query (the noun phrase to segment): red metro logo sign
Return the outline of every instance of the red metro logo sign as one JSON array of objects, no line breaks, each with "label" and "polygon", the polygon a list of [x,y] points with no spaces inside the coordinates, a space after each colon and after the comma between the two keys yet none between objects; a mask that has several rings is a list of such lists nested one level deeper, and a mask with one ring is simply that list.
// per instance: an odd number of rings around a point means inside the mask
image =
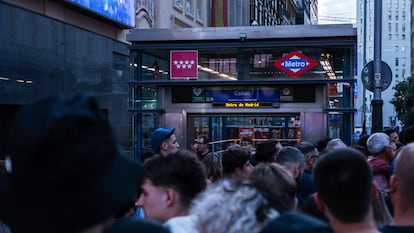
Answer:
[{"label": "red metro logo sign", "polygon": [[274,62],[273,66],[283,71],[289,75],[293,77],[298,77],[309,70],[316,66],[319,62],[314,61],[300,52],[298,51],[293,51],[288,54],[277,60]]}]

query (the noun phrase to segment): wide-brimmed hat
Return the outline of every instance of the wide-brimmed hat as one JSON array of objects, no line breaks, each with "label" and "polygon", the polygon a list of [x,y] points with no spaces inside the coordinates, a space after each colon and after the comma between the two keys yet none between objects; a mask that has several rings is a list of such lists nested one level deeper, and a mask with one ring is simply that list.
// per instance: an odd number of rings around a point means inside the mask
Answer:
[{"label": "wide-brimmed hat", "polygon": [[142,174],[142,166],[126,156],[122,155],[107,118],[98,107],[96,100],[89,96],[81,95],[49,97],[22,107],[16,115],[10,134],[6,159],[6,174],[0,178],[0,219],[10,226],[13,233],[26,232],[76,232],[107,220],[131,203],[137,191]]},{"label": "wide-brimmed hat", "polygon": [[152,133],[150,138],[151,142],[151,146],[153,150],[153,151],[157,153],[160,149],[160,147],[163,141],[168,137],[174,133],[175,129],[175,127],[174,127],[170,129],[160,128],[157,129],[153,132]]}]

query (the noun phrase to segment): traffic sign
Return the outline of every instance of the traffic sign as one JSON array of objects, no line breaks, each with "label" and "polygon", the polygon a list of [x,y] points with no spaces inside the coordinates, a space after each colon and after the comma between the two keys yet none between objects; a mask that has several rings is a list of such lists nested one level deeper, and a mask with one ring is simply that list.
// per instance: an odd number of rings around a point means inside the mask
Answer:
[{"label": "traffic sign", "polygon": [[373,92],[375,88],[375,81],[380,79],[381,85],[381,91],[383,91],[387,89],[390,85],[392,80],[392,73],[391,69],[388,64],[382,61],[381,62],[381,75],[378,73],[374,73],[374,65],[373,61],[371,61],[365,65],[361,73],[361,78],[363,86],[368,90]]}]

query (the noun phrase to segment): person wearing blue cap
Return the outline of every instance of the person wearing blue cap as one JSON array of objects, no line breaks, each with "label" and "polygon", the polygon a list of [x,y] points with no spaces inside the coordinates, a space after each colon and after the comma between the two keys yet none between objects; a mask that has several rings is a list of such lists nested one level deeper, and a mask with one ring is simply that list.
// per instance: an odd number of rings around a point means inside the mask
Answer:
[{"label": "person wearing blue cap", "polygon": [[174,153],[177,152],[180,147],[180,146],[174,133],[175,131],[175,127],[174,127],[170,129],[160,128],[156,129],[151,135],[151,138],[150,136],[152,150],[157,154],[160,154],[165,156],[170,153]]}]

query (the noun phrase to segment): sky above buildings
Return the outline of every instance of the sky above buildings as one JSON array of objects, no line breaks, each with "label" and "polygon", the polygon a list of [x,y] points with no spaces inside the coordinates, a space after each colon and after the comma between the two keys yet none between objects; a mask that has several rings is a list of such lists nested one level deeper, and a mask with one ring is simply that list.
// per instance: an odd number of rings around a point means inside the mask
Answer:
[{"label": "sky above buildings", "polygon": [[319,24],[325,24],[348,23],[356,23],[356,0],[347,0],[343,1],[333,0],[318,0],[318,10]]}]

